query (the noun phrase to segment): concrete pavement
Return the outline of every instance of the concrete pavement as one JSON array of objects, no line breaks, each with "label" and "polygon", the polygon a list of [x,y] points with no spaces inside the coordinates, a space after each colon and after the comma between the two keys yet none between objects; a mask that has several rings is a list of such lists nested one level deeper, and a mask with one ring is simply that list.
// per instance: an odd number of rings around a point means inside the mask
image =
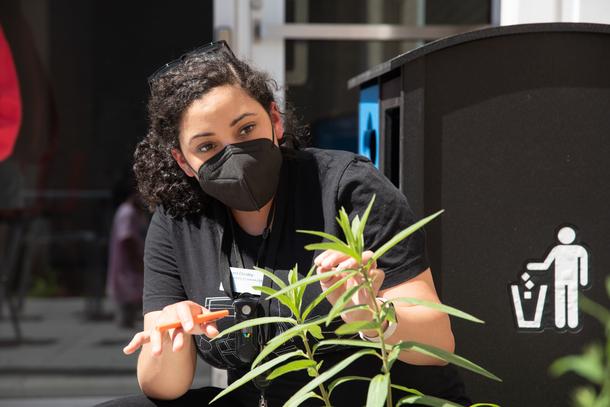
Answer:
[{"label": "concrete pavement", "polygon": [[[140,327],[132,330],[118,328],[112,320],[91,321],[84,319],[85,300],[81,298],[60,298],[56,299],[27,299],[22,320],[23,342],[15,343],[12,327],[7,318],[0,320],[0,407],[39,406],[53,406],[54,400],[63,403],[77,402],[82,404],[63,404],[64,406],[79,405],[92,405],[109,398],[139,392],[135,373],[137,354],[126,356],[122,353],[122,349]],[[194,387],[210,385],[210,368],[199,361]],[[106,303],[104,310],[111,309]],[[18,404],[27,401],[31,404]]]}]

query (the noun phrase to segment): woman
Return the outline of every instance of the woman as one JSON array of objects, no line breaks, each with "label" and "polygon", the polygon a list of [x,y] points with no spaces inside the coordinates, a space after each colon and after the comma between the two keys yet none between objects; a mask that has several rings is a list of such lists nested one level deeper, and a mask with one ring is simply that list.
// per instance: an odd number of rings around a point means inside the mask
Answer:
[{"label": "woman", "polygon": [[[405,198],[364,158],[350,153],[301,148],[293,121],[280,112],[273,95],[274,81],[240,60],[221,42],[196,50],[168,64],[150,78],[151,94],[149,103],[150,131],[137,148],[134,167],[142,196],[155,211],[148,231],[145,252],[144,329],[123,349],[128,355],[141,348],[138,363],[138,381],[145,396],[126,398],[116,405],[204,405],[219,389],[189,390],[195,370],[197,353],[210,364],[227,370],[230,383],[250,369],[236,336],[210,341],[218,332],[233,323],[233,317],[197,326],[193,321],[194,314],[231,307],[234,298],[243,298],[243,283],[230,268],[251,269],[256,265],[270,269],[285,280],[287,271],[297,263],[302,273],[315,263],[317,273],[353,266],[353,261],[342,254],[330,251],[315,253],[304,250],[305,245],[314,241],[311,236],[295,233],[297,229],[321,230],[339,236],[335,215],[342,206],[352,215],[362,214],[374,193],[377,197],[365,233],[365,244],[373,251],[414,220]],[[361,293],[353,297],[355,304],[397,297],[415,297],[439,302],[426,258],[423,232],[418,232],[384,255],[372,271],[378,300]],[[452,368],[431,357],[404,351],[392,371],[392,381],[460,402],[466,402],[461,383]],[[452,351],[454,342],[448,317],[425,307],[396,306],[398,323],[385,333],[387,342],[416,340]],[[310,379],[306,374],[294,373],[277,378],[264,391],[270,406],[278,406]],[[360,406],[366,399],[366,386],[347,383],[333,391],[333,406]],[[220,401],[230,406],[256,405],[262,392],[250,383]],[[379,360],[361,358],[340,375],[375,375],[380,371]],[[350,349],[334,349],[324,354],[324,366],[330,367],[347,356]],[[310,300],[337,280],[338,276],[308,288],[306,299]],[[316,308],[316,315],[327,312],[346,287],[341,288]],[[154,329],[157,324],[179,320],[183,326],[166,335]],[[341,315],[346,322],[372,317],[364,311]],[[286,310],[273,301],[266,313],[285,316]],[[361,332],[372,341],[376,332]],[[347,287],[358,281],[347,281]]]}]

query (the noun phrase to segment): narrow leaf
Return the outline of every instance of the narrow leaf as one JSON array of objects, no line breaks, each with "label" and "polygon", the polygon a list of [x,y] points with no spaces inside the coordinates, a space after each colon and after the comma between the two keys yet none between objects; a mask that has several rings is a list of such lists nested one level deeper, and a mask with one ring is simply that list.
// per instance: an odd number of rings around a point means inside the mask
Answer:
[{"label": "narrow leaf", "polygon": [[396,385],[392,384],[391,387],[408,393],[416,395],[422,395],[424,394],[415,389],[404,387],[406,386]]},{"label": "narrow leaf", "polygon": [[[351,248],[355,248],[355,242],[353,234],[350,226],[350,222],[347,213],[343,207],[339,210],[339,217],[338,221],[343,231],[346,238],[346,241]],[[359,256],[356,257],[358,261]]]},{"label": "narrow leaf", "polygon": [[375,354],[377,353],[373,350],[361,350],[349,356],[333,366],[309,382],[293,395],[284,405],[286,407],[297,406],[296,401],[300,399],[301,396],[309,392],[337,374],[356,360],[366,355]]},{"label": "narrow leaf", "polygon": [[278,291],[273,295],[267,298],[274,298],[304,285],[308,285],[314,282],[329,278],[334,275],[344,272],[344,270],[333,270],[319,274],[313,275],[309,277],[301,279],[296,283],[285,287]]},{"label": "narrow leaf", "polygon": [[610,325],[610,311],[601,305],[594,301],[583,295],[579,295],[579,304],[581,309],[586,313],[592,316],[600,322],[604,326]]},{"label": "narrow leaf", "polygon": [[387,301],[384,305],[388,303],[400,303],[400,302],[413,304],[414,305],[419,305],[439,311],[450,315],[477,323],[483,323],[485,322],[467,313],[455,308],[445,305],[426,300],[416,298],[404,297],[400,297],[398,298],[393,298]]},{"label": "narrow leaf", "polygon": [[307,329],[308,334],[309,333],[315,338],[319,340],[323,340],[324,338],[323,334],[322,333],[321,327],[317,325],[314,325]]},{"label": "narrow leaf", "polygon": [[366,407],[381,407],[385,404],[388,391],[388,386],[390,377],[388,373],[384,374],[379,374],[374,377],[370,382],[368,390]]},{"label": "narrow leaf", "polygon": [[267,376],[267,380],[272,380],[284,374],[301,370],[303,370],[316,365],[315,361],[307,359],[303,359],[299,360],[293,361],[275,369],[272,373]]},{"label": "narrow leaf", "polygon": [[286,286],[286,283],[283,281],[277,276],[272,272],[263,268],[258,267],[254,267],[255,270],[260,272],[272,280],[278,287],[283,288]]},{"label": "narrow leaf", "polygon": [[568,372],[572,372],[584,378],[593,383],[601,386],[606,376],[604,369],[604,356],[602,347],[598,344],[587,346],[583,355],[577,355],[566,356],[558,359],[552,363],[549,369],[551,374],[557,377],[562,375]]},{"label": "narrow leaf", "polygon": [[379,324],[373,321],[357,321],[349,323],[345,323],[335,330],[336,335],[348,335],[357,333],[362,330],[373,329],[378,328]]},{"label": "narrow leaf", "polygon": [[381,349],[381,343],[377,342],[373,342],[365,341],[354,339],[355,340],[343,339],[329,339],[327,340],[323,340],[317,343],[313,346],[312,353],[316,353],[317,349],[324,346],[334,345],[359,347],[368,348]]},{"label": "narrow leaf", "polygon": [[282,317],[263,317],[241,322],[243,323],[236,324],[226,329],[219,333],[216,337],[212,338],[213,341],[221,337],[225,336],[230,333],[238,331],[244,328],[261,325],[272,323],[286,322],[296,326],[297,321],[292,318]]},{"label": "narrow leaf", "polygon": [[356,236],[363,236],[366,223],[367,223],[368,219],[370,213],[376,198],[376,195],[374,194],[363,215],[360,224],[360,226],[356,233]]},{"label": "narrow leaf", "polygon": [[400,356],[401,350],[401,349],[399,345],[398,346],[394,346],[388,355],[388,368],[391,369],[394,363],[398,358]]},{"label": "narrow leaf", "polygon": [[500,407],[500,405],[492,403],[475,403],[477,404],[473,404],[470,406],[468,407]]},{"label": "narrow leaf", "polygon": [[[292,405],[294,406],[298,406],[304,401],[310,398],[317,398],[321,400],[323,400],[323,398],[311,390],[310,392],[306,393],[302,395],[298,398],[293,401]],[[289,404],[284,404],[285,407]]]},{"label": "narrow leaf", "polygon": [[210,401],[210,405],[212,403],[221,397],[229,393],[263,373],[273,367],[293,357],[298,356],[305,356],[304,352],[298,350],[280,356],[250,371],[230,385],[218,394],[215,398]]},{"label": "narrow leaf", "polygon": [[330,294],[343,285],[347,280],[355,275],[358,271],[351,271],[353,272],[348,272],[348,274],[323,292],[311,302],[302,314],[302,318],[306,319],[310,312]]},{"label": "narrow leaf", "polygon": [[359,376],[345,376],[335,379],[328,387],[328,392],[329,396],[330,396],[333,390],[338,386],[344,383],[351,381],[370,381],[371,379],[367,377]]},{"label": "narrow leaf", "polygon": [[[299,320],[300,317],[297,306],[294,304],[293,300],[286,295],[279,295],[275,297],[280,302],[290,309],[294,316]],[[268,295],[267,299],[268,298],[273,295],[277,293],[277,290],[270,287],[264,286],[253,286],[252,288],[256,290],[260,291]]]},{"label": "narrow leaf", "polygon": [[263,361],[265,357],[266,357],[283,344],[311,328],[312,326],[322,324],[325,318],[319,317],[292,327],[271,339],[268,342],[253,362],[252,367]]},{"label": "narrow leaf", "polygon": [[349,289],[344,292],[336,301],[332,308],[329,312],[326,318],[326,324],[327,326],[337,317],[342,313],[344,309],[346,304],[350,301],[352,296],[360,289],[364,287],[361,285],[355,285]]},{"label": "narrow leaf", "polygon": [[410,226],[406,229],[400,232],[383,245],[383,246],[376,250],[371,259],[371,261],[375,261],[382,256],[388,251],[401,241],[423,226],[442,214],[444,211],[442,210],[421,220]]},{"label": "narrow leaf", "polygon": [[415,342],[402,342],[399,346],[403,349],[408,349],[419,353],[437,358],[461,367],[491,379],[501,382],[501,379],[485,369],[474,363],[462,357],[433,346]]},{"label": "narrow leaf", "polygon": [[338,238],[333,235],[323,232],[308,230],[297,230],[297,232],[302,233],[309,234],[321,237],[330,241],[341,245],[345,245],[347,246],[345,242],[342,241]]},{"label": "narrow leaf", "polygon": [[324,242],[320,243],[315,243],[304,246],[306,250],[323,250],[321,251],[330,250],[334,250],[345,254],[350,257],[358,259],[358,254],[351,247],[344,244],[339,245],[339,244],[328,242]]},{"label": "narrow leaf", "polygon": [[462,407],[462,406],[452,402],[438,398],[430,396],[424,395],[415,395],[411,396],[407,396],[399,400],[396,406],[407,404],[416,404],[425,406],[436,407]]}]

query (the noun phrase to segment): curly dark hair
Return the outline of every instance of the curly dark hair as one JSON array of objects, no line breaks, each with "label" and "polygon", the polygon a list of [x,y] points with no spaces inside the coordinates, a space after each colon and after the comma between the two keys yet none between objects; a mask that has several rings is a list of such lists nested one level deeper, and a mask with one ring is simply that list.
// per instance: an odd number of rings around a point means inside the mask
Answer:
[{"label": "curly dark hair", "polygon": [[[275,99],[274,91],[278,89],[277,83],[266,73],[256,69],[226,52],[191,53],[167,71],[150,81],[150,95],[148,103],[149,128],[145,138],[136,146],[133,169],[136,176],[139,192],[152,212],[160,204],[172,217],[179,217],[201,213],[210,198],[203,192],[196,179],[186,176],[171,155],[171,150],[179,147],[179,127],[183,114],[192,103],[214,88],[223,85],[235,85],[240,87],[256,100],[269,112]],[[283,147],[298,149],[306,145],[308,137],[307,129],[298,125],[294,112],[290,107],[286,107],[282,115],[285,131],[282,143]]]}]

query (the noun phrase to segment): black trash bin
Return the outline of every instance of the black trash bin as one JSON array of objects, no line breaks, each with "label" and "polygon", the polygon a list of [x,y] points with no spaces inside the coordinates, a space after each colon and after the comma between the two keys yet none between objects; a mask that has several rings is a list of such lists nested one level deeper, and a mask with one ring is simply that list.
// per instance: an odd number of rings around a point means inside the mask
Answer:
[{"label": "black trash bin", "polygon": [[610,305],[603,285],[610,269],[610,25],[553,23],[490,28],[443,39],[399,56],[350,80],[348,87],[360,87],[360,149],[407,195],[418,217],[445,208],[442,219],[428,226],[428,245],[434,276],[444,302],[474,314],[487,321],[483,327],[452,319],[457,341],[457,353],[476,361],[504,379],[504,383],[495,383],[465,371],[463,375],[474,400],[498,402],[508,407],[543,406],[570,406],[570,390],[584,381],[571,374],[555,380],[549,376],[548,367],[559,356],[580,353],[586,344],[604,338],[600,324],[578,309],[578,298],[584,295],[606,306]]}]

